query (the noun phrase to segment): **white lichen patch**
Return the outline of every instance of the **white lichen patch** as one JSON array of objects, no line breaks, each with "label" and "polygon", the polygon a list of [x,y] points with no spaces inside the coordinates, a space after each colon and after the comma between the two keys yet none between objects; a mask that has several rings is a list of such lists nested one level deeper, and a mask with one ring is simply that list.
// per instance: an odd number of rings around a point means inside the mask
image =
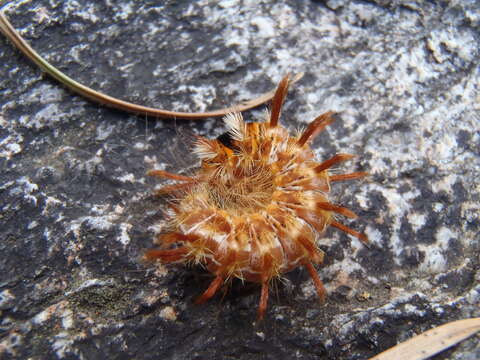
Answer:
[{"label": "white lichen patch", "polygon": [[[100,287],[111,286],[114,284],[114,280],[110,279],[104,280],[96,278],[90,278],[81,283],[78,287],[65,293],[66,297],[79,292],[86,289],[94,287]],[[86,274],[83,276],[85,277],[88,275]]]},{"label": "white lichen patch", "polygon": [[425,214],[415,213],[417,212],[412,212],[407,215],[407,218],[409,223],[414,231],[418,231],[421,228],[426,224],[426,218],[427,218]]},{"label": "white lichen patch", "polygon": [[480,285],[471,290],[466,294],[465,298],[468,303],[473,305],[478,304],[480,303]]},{"label": "white lichen patch", "polygon": [[467,31],[462,31],[455,29],[442,29],[431,32],[427,42],[427,46],[432,53],[436,61],[441,64],[449,60],[454,56],[457,56],[466,61],[472,61],[474,58],[474,54],[478,53],[478,44],[474,37],[474,34]]},{"label": "white lichen patch", "polygon": [[155,156],[151,156],[145,155],[144,158],[144,163],[146,164],[146,168],[149,168],[161,170],[165,170],[167,166],[167,164],[163,163],[159,163],[157,157]]},{"label": "white lichen patch", "polygon": [[42,215],[46,215],[54,208],[58,206],[65,205],[65,203],[58,199],[52,196],[46,196],[45,201],[45,205],[42,211]]},{"label": "white lichen patch", "polygon": [[47,8],[43,7],[38,7],[34,10],[36,10],[35,14],[34,19],[37,23],[42,24],[42,23],[49,24],[52,22],[52,17],[50,13]]},{"label": "white lichen patch", "polygon": [[65,310],[61,315],[61,324],[64,329],[70,329],[73,327],[74,323],[74,317],[73,312],[69,309],[65,309]]},{"label": "white lichen patch", "polygon": [[128,183],[126,182],[132,183],[136,182],[135,175],[133,173],[130,173],[117,177],[118,180],[124,183]]},{"label": "white lichen patch", "polygon": [[[188,86],[186,85],[180,85],[175,92],[178,93],[183,93],[187,92],[195,105],[196,111],[201,112],[206,111],[207,108],[217,96],[216,92],[216,88],[212,85],[195,86],[193,85]],[[175,108],[181,108],[183,104],[177,101],[173,102]]]},{"label": "white lichen patch", "polygon": [[113,124],[107,124],[101,123],[103,124],[99,124],[96,129],[96,140],[98,141],[102,141],[106,139],[110,136],[111,136],[115,128],[115,125]]},{"label": "white lichen patch", "polygon": [[34,220],[34,221],[28,223],[27,225],[27,229],[30,230],[31,230],[37,227],[39,224],[38,222]]},{"label": "white lichen patch", "polygon": [[[83,216],[72,221],[70,223],[67,228],[67,232],[71,232],[77,240],[81,239],[80,231],[83,224],[87,224],[89,227],[98,231],[108,231],[114,229],[118,229],[119,233],[117,237],[118,241],[125,245],[129,244],[131,239],[128,233],[132,225],[128,223],[119,222],[119,218],[123,215],[125,208],[117,204],[112,210],[111,205],[101,204],[91,204],[89,207],[92,215],[88,216]],[[82,241],[79,241],[72,243],[66,248],[74,252],[75,252],[85,245]]]},{"label": "white lichen patch", "polygon": [[161,310],[159,316],[167,320],[174,321],[177,319],[177,315],[174,308],[171,306],[166,306]]},{"label": "white lichen patch", "polygon": [[23,115],[18,119],[18,123],[24,127],[29,128],[33,128],[37,130],[50,126],[53,126],[62,121],[63,118],[68,117],[59,107],[56,103],[51,103],[44,106],[44,107],[32,115]]},{"label": "white lichen patch", "polygon": [[399,256],[404,248],[404,242],[400,232],[402,218],[411,212],[412,201],[417,198],[420,194],[419,190],[416,189],[402,194],[398,193],[395,189],[390,189],[373,186],[377,188],[383,195],[386,200],[390,215],[393,217],[393,223],[390,225],[393,231],[390,241],[390,245],[394,253],[394,261],[400,265]]},{"label": "white lichen patch", "polygon": [[115,219],[114,218],[113,216],[106,215],[104,216],[95,216],[97,217],[90,216],[83,218],[83,221],[87,222],[92,228],[99,230],[108,230],[114,227],[114,223],[111,221]]},{"label": "white lichen patch", "polygon": [[257,31],[256,33],[258,36],[268,38],[274,36],[276,32],[276,25],[272,20],[270,17],[264,16],[256,16],[251,20],[251,24],[256,27]]},{"label": "white lichen patch", "polygon": [[10,195],[14,196],[18,196],[22,195],[26,199],[36,205],[38,200],[36,195],[32,195],[38,192],[39,188],[38,185],[30,181],[30,179],[24,176],[16,180],[16,187],[12,187],[10,190]]},{"label": "white lichen patch", "polygon": [[61,302],[57,303],[50,306],[45,309],[37,314],[32,318],[32,323],[36,325],[41,325],[55,316],[58,317],[60,312],[64,311],[67,304],[66,300]]},{"label": "white lichen patch", "polygon": [[454,184],[458,181],[458,176],[454,174],[450,174],[440,179],[442,180],[435,182],[432,183],[432,189],[435,193],[436,192],[444,191],[449,194],[452,194],[452,188]]},{"label": "white lichen patch", "polygon": [[144,142],[136,142],[133,146],[136,150],[145,151],[150,149],[153,147],[149,144]]},{"label": "white lichen patch", "polygon": [[369,240],[369,243],[373,245],[379,245],[379,247],[382,243],[382,235],[380,231],[373,226],[368,224],[365,230],[365,233],[367,236]]},{"label": "white lichen patch", "polygon": [[5,354],[9,354],[15,356],[20,347],[22,346],[24,338],[20,331],[13,330],[13,331],[8,332],[6,336],[0,341],[0,355]]},{"label": "white lichen patch", "polygon": [[[410,284],[411,288],[416,289],[419,291],[425,292],[427,293],[431,291],[433,287],[433,285],[430,279],[422,279],[414,277],[410,281],[409,286]],[[399,289],[401,293],[402,292],[404,291],[403,289]]]},{"label": "white lichen patch", "polygon": [[[366,148],[367,152],[372,154],[372,158],[368,163],[374,173],[383,174],[393,178],[398,177],[400,172],[421,166],[422,158],[418,156],[420,144],[422,142],[421,137],[416,134],[399,132],[396,131],[389,134],[385,134],[378,138],[373,137],[368,140],[368,144]],[[392,167],[392,163],[397,165]]]},{"label": "white lichen patch", "polygon": [[452,239],[457,239],[458,237],[457,233],[453,231],[449,228],[443,226],[438,229],[438,230],[435,235],[436,240],[438,245],[444,250],[448,251],[449,241]]},{"label": "white lichen patch", "polygon": [[[346,274],[350,275],[354,272],[365,272],[364,268],[358,263],[353,255],[346,252],[344,258],[340,261],[336,261],[331,265],[327,267],[322,271],[326,276],[330,277],[337,278],[338,274]],[[325,284],[325,286],[330,292],[335,289],[330,287],[336,284]],[[307,282],[311,288],[312,291],[315,291],[314,286]]]},{"label": "white lichen patch", "polygon": [[448,270],[448,264],[446,254],[450,251],[449,246],[449,240],[458,238],[457,234],[449,228],[442,226],[444,227],[439,228],[435,235],[435,243],[428,245],[419,244],[419,249],[425,253],[425,257],[419,268],[422,272],[430,274],[438,274]]},{"label": "white lichen patch", "polygon": [[81,18],[81,19],[89,21],[95,23],[101,19],[97,16],[98,10],[97,5],[94,3],[85,4],[85,3],[74,0],[69,0],[64,2],[64,11],[68,14],[75,14],[73,15]]},{"label": "white lichen patch", "polygon": [[52,345],[51,345],[56,354],[60,359],[65,357],[68,354],[72,352],[71,347],[74,342],[74,339],[68,332],[64,331],[65,332],[60,332],[54,336],[54,339]]},{"label": "white lichen patch", "polygon": [[10,290],[11,289],[7,289],[0,292],[0,308],[6,308],[13,304],[15,297]]},{"label": "white lichen patch", "polygon": [[[461,209],[462,213],[462,217],[465,218],[468,223],[472,223],[480,218],[480,204],[477,202],[465,202],[464,204],[463,202]],[[478,187],[478,191],[476,192],[480,193],[480,185]]]},{"label": "white lichen patch", "polygon": [[438,162],[449,162],[453,161],[455,156],[458,151],[458,145],[455,138],[454,134],[449,133],[445,133],[442,137],[438,138],[435,144],[431,149],[430,156]]},{"label": "white lichen patch", "polygon": [[447,269],[447,261],[444,255],[442,248],[435,246],[431,246],[419,245],[419,249],[425,253],[425,259],[420,265],[419,269],[424,273],[437,274],[443,272]]},{"label": "white lichen patch", "polygon": [[165,221],[160,221],[153,224],[148,227],[148,230],[154,233],[155,234],[160,234],[168,225],[169,224]]},{"label": "white lichen patch", "polygon": [[18,134],[9,135],[4,138],[0,141],[0,158],[5,158],[9,160],[15,155],[21,152],[22,148],[21,144],[22,144],[24,140],[22,135]]},{"label": "white lichen patch", "polygon": [[[386,85],[391,91],[391,97],[394,94],[403,94],[415,87],[417,82],[424,83],[430,80],[430,79],[438,77],[438,73],[428,64],[423,44],[418,44],[405,52],[399,53],[393,63],[388,63],[384,65],[393,66],[393,72],[391,77],[387,80]],[[414,103],[410,104],[413,108]]]},{"label": "white lichen patch", "polygon": [[131,239],[128,233],[132,226],[131,224],[123,223],[121,224],[120,225],[120,235],[116,237],[120,243],[125,246],[128,245],[131,241]]},{"label": "white lichen patch", "polygon": [[135,10],[133,6],[133,3],[129,2],[121,3],[112,2],[108,1],[108,5],[112,7],[114,12],[114,18],[117,20],[125,20],[130,16],[135,13]]}]

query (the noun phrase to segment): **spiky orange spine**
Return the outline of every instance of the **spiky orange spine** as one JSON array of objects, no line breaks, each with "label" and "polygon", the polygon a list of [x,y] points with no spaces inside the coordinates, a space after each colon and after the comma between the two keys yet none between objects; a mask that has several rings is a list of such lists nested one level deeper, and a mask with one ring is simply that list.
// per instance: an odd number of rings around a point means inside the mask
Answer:
[{"label": "spiky orange spine", "polygon": [[334,112],[328,112],[316,118],[299,137],[290,136],[285,128],[278,124],[282,106],[290,81],[287,75],[280,83],[272,101],[271,112],[265,123],[245,123],[240,113],[229,114],[224,120],[229,130],[223,138],[213,140],[197,137],[195,151],[202,161],[200,170],[192,177],[173,174],[158,170],[150,170],[149,175],[178,181],[178,183],[160,188],[159,193],[171,193],[177,195],[171,206],[171,217],[165,232],[159,239],[165,247],[177,243],[177,248],[148,250],[144,256],[148,259],[157,259],[164,263],[191,262],[203,264],[215,277],[208,289],[197,299],[197,303],[204,302],[214,295],[224,281],[233,277],[263,284],[257,318],[263,319],[268,299],[268,287],[270,280],[299,266],[305,266],[312,278],[318,294],[322,302],[326,296],[325,289],[312,263],[319,264],[323,261],[323,252],[318,248],[320,234],[330,225],[357,237],[366,243],[367,237],[336,221],[335,213],[355,219],[355,214],[346,208],[330,203],[328,197],[331,182],[358,178],[367,174],[363,172],[330,176],[329,168],[338,163],[353,158],[351,154],[339,154],[321,163],[315,161],[309,142],[334,120]]}]

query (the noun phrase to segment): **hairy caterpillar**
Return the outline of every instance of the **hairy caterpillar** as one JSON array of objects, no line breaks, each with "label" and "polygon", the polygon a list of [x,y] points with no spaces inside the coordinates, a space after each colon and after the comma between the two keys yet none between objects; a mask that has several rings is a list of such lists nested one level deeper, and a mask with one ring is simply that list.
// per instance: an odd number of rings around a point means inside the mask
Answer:
[{"label": "hairy caterpillar", "polygon": [[224,282],[234,277],[244,280],[261,284],[261,293],[257,316],[259,320],[263,318],[267,307],[269,284],[272,279],[297,267],[304,266],[311,276],[320,300],[325,301],[326,291],[313,265],[322,263],[324,254],[319,248],[320,236],[329,225],[367,242],[367,237],[336,220],[337,214],[351,218],[357,218],[352,211],[332,203],[328,198],[331,182],[355,179],[368,175],[364,171],[335,175],[329,173],[329,168],[354,156],[349,154],[338,154],[321,163],[316,161],[309,144],[325,127],[334,121],[334,112],[327,112],[319,116],[299,136],[290,136],[287,130],[279,124],[280,113],[291,80],[287,75],[281,81],[275,93],[266,121],[246,123],[240,113],[229,114],[224,119],[228,132],[213,140],[197,136],[194,150],[201,160],[201,166],[194,176],[179,175],[160,170],[150,170],[149,175],[177,181],[176,183],[162,187],[158,193],[172,195],[167,226],[159,237],[161,248],[148,250],[145,254],[145,259],[158,260],[164,263],[181,263],[190,262],[204,265],[215,277],[208,288],[195,302],[202,303],[212,297]]}]

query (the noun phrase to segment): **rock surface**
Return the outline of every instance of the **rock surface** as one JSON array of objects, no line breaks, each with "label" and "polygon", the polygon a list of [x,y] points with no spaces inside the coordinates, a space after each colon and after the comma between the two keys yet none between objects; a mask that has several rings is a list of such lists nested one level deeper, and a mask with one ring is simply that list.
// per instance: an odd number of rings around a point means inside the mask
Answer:
[{"label": "rock surface", "polygon": [[[259,293],[256,285],[233,282],[229,291],[198,307],[191,301],[209,285],[209,274],[197,268],[155,266],[139,261],[143,249],[150,247],[161,222],[164,201],[151,195],[156,183],[145,176],[146,169],[159,168],[177,172],[196,165],[188,146],[193,133],[215,138],[225,130],[220,120],[194,122],[148,119],[105,108],[76,96],[45,76],[18,52],[3,36],[0,40],[0,220],[0,359],[365,359],[431,327],[457,319],[480,316],[479,256],[480,122],[480,4],[476,1],[275,1],[227,0],[217,1],[12,1],[5,10],[13,24],[41,55],[74,78],[100,91],[134,102],[179,111],[201,111],[230,105],[268,91],[286,72],[305,72],[304,78],[294,86],[285,105],[282,121],[293,129],[301,127],[326,110],[341,111],[341,118],[313,144],[322,160],[338,152],[358,153],[358,160],[344,168],[371,172],[369,180],[336,185],[333,198],[361,215],[351,226],[370,235],[370,248],[330,228],[321,243],[328,257],[320,272],[330,294],[326,306],[319,305],[307,274],[299,270],[289,273],[272,294],[266,319],[263,324],[253,324]],[[478,359],[480,355],[477,335],[434,359]],[[245,113],[246,119],[262,119],[263,108]]]}]

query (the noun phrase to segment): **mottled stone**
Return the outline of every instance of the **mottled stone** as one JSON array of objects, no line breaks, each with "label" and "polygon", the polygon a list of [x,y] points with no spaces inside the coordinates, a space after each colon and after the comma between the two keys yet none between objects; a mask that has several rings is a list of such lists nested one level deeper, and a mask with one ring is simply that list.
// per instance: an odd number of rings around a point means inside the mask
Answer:
[{"label": "mottled stone", "polygon": [[[5,10],[14,25],[40,54],[78,81],[109,94],[134,102],[177,111],[201,111],[230,105],[270,90],[287,71],[306,74],[291,90],[281,120],[296,130],[326,110],[339,110],[341,118],[313,143],[319,158],[325,159],[340,151],[358,154],[357,160],[344,168],[371,172],[369,180],[336,185],[331,198],[357,212],[361,217],[349,224],[370,236],[370,247],[331,228],[320,245],[327,255],[320,272],[330,296],[325,306],[319,305],[307,273],[295,271],[274,286],[265,323],[253,326],[260,291],[256,285],[233,282],[228,292],[199,307],[191,301],[209,285],[210,275],[201,269],[147,265],[138,260],[160,230],[165,202],[151,195],[156,183],[144,175],[149,168],[188,172],[197,165],[188,148],[194,133],[214,138],[225,131],[222,123],[215,119],[197,122],[149,119],[112,110],[84,100],[45,76],[4,39],[0,37],[0,222],[0,358],[131,359],[364,359],[435,325],[480,315],[479,235],[480,231],[480,65],[480,6],[478,1],[293,1],[84,1],[10,1]],[[438,359],[480,359],[477,336],[440,355]],[[263,108],[245,113],[247,119],[260,120]]]}]

